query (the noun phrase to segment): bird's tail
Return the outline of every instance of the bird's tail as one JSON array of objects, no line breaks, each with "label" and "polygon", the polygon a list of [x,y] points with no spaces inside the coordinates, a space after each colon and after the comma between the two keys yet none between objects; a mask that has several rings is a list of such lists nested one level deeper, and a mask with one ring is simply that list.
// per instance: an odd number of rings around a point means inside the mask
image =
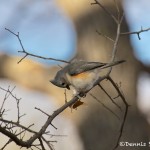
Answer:
[{"label": "bird's tail", "polygon": [[109,63],[108,63],[105,65],[100,68],[102,69],[114,66],[119,64],[122,63],[127,62],[124,60],[118,60],[120,61],[116,61]]}]

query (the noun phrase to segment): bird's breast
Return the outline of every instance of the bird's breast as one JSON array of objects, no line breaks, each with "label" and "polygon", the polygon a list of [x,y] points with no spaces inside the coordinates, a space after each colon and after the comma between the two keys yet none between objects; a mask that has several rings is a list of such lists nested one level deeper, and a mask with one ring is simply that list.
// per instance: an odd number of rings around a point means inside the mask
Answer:
[{"label": "bird's breast", "polygon": [[85,72],[75,75],[71,76],[68,74],[67,73],[67,78],[70,84],[78,91],[86,91],[90,89],[98,78],[98,74],[96,72],[88,71],[89,72]]}]

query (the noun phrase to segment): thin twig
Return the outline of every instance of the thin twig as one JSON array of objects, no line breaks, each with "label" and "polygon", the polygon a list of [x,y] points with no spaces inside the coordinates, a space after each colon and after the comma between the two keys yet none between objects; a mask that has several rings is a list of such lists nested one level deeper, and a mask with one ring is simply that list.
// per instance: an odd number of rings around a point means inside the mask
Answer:
[{"label": "thin twig", "polygon": [[47,116],[49,117],[51,116],[39,108],[35,107],[36,110],[38,110]]},{"label": "thin twig", "polygon": [[65,99],[65,103],[67,103],[67,97],[66,88],[64,91]]},{"label": "thin twig", "polygon": [[98,0],[93,0],[96,2],[91,3],[91,5],[95,5],[96,4],[100,6],[113,20],[117,23],[118,23],[118,21],[115,16],[106,9]]},{"label": "thin twig", "polygon": [[109,108],[97,98],[97,97],[90,93],[90,96],[94,98],[92,99],[94,99],[99,103],[107,110],[113,114],[116,118],[120,120],[119,116],[116,114]]},{"label": "thin twig", "polygon": [[140,35],[141,33],[146,32],[150,30],[150,28],[144,29],[143,30],[141,26],[141,30],[133,32],[128,32],[120,33],[120,35],[126,35],[137,34],[139,40],[141,40]]},{"label": "thin twig", "polygon": [[116,19],[120,20],[120,10],[117,2],[115,1],[117,0],[114,0],[115,5],[117,12],[118,18]]},{"label": "thin twig", "polygon": [[114,43],[114,40],[113,39],[109,37],[104,34],[103,34],[97,30],[96,29],[97,34],[101,35],[102,36],[110,41]]},{"label": "thin twig", "polygon": [[[35,107],[35,109],[39,110],[41,112],[49,117],[51,116],[39,108]],[[54,127],[57,131],[57,128],[51,123],[50,123],[52,127]]]},{"label": "thin twig", "polygon": [[102,90],[109,98],[113,104],[119,108],[121,112],[121,108],[113,99],[108,93],[101,85],[102,84],[98,84],[98,85]]},{"label": "thin twig", "polygon": [[1,87],[0,88],[0,89],[6,92],[10,93],[11,96],[15,99],[20,100],[22,98],[18,98],[14,95],[12,93],[8,88],[8,90]]},{"label": "thin twig", "polygon": [[52,123],[49,124],[57,130],[57,126],[56,128]]},{"label": "thin twig", "polygon": [[[76,97],[74,97],[68,102],[61,107],[55,111],[54,112],[50,117],[48,117],[47,121],[45,123],[42,127],[40,131],[36,134],[31,137],[28,141],[29,141],[28,144],[30,145],[38,138],[44,133],[45,133],[46,130],[49,125],[51,124],[55,117],[56,117],[67,108],[73,104],[77,101],[79,100],[79,98],[75,96]],[[24,143],[25,145],[28,143]]]},{"label": "thin twig", "polygon": [[19,31],[17,34],[10,30],[11,29],[5,28],[5,30],[6,30],[15,36],[16,36],[21,46],[22,50],[23,51],[18,51],[18,52],[26,54],[25,55],[25,56],[21,58],[18,62],[19,63],[23,60],[28,56],[30,56],[42,59],[47,60],[52,60],[61,62],[65,63],[69,63],[70,62],[61,59],[57,59],[49,57],[43,57],[38,55],[32,54],[26,51],[24,47],[20,38],[20,36]]},{"label": "thin twig", "polygon": [[54,150],[52,146],[49,141],[48,141],[42,136],[43,141],[46,143],[50,150]]},{"label": "thin twig", "polygon": [[15,122],[3,119],[0,118],[1,123],[2,122],[11,124],[24,129],[28,131],[28,132],[35,133],[36,135],[37,132],[33,130],[29,129],[30,127],[34,125],[34,124],[29,125],[29,127],[26,127],[20,124],[17,123],[19,122]]},{"label": "thin twig", "polygon": [[17,121],[19,124],[20,120],[20,105],[19,107],[20,100],[16,100],[17,106]]},{"label": "thin twig", "polygon": [[12,140],[10,138],[0,150],[4,150],[8,144],[12,142]]},{"label": "thin twig", "polygon": [[23,51],[21,52],[26,53],[21,59],[17,62],[18,64],[25,59],[28,55],[27,53]]},{"label": "thin twig", "polygon": [[[8,90],[6,90],[0,87],[1,90],[6,91],[6,93],[3,101],[0,109],[0,114],[4,106],[5,101],[6,101],[16,87],[14,86],[10,92],[9,88],[8,86]],[[8,95],[7,96],[7,94],[8,94]]]},{"label": "thin twig", "polygon": [[111,62],[113,62],[114,61],[116,56],[118,43],[119,41],[120,33],[121,25],[124,15],[125,14],[123,14],[120,20],[117,25],[117,29],[115,41],[112,52]]},{"label": "thin twig", "polygon": [[61,59],[57,59],[49,57],[45,57],[38,55],[33,54],[26,51],[25,52],[23,51],[17,51],[20,53],[25,53],[25,55],[26,55],[38,58],[46,60],[52,60],[65,63],[69,63],[69,62]]},{"label": "thin twig", "polygon": [[45,150],[45,148],[43,142],[41,138],[39,138],[41,148],[43,149],[41,150]]},{"label": "thin twig", "polygon": [[10,29],[6,28],[4,29],[6,30],[17,37],[21,46],[22,50],[25,52],[24,46],[23,45],[19,36],[19,31],[17,34],[11,31]]},{"label": "thin twig", "polygon": [[114,150],[119,146],[119,142],[121,138],[123,131],[123,130],[125,123],[128,111],[128,108],[129,106],[125,98],[116,84],[110,76],[108,76],[108,79],[112,84],[115,88],[122,100],[125,105],[125,110],[122,123],[121,123],[119,136],[118,136],[116,144],[114,148],[112,149]]}]

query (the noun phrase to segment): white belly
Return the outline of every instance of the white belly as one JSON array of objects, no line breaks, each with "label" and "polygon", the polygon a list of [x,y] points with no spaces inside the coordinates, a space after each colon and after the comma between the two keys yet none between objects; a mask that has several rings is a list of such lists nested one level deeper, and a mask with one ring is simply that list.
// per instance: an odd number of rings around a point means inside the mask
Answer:
[{"label": "white belly", "polygon": [[98,74],[99,73],[93,72],[90,71],[90,72],[81,73],[81,74],[74,76],[67,75],[67,78],[70,84],[74,87],[77,92],[85,92],[89,90],[93,87],[93,85],[98,78],[99,77]]}]

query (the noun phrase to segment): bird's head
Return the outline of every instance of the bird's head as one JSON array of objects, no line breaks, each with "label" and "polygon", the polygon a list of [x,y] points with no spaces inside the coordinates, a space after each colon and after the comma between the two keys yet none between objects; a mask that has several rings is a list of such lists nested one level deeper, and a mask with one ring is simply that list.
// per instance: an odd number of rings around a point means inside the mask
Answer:
[{"label": "bird's head", "polygon": [[69,84],[67,83],[64,77],[64,74],[61,69],[60,71],[58,71],[54,79],[50,81],[52,84],[61,88],[68,88],[66,89],[70,90]]}]

